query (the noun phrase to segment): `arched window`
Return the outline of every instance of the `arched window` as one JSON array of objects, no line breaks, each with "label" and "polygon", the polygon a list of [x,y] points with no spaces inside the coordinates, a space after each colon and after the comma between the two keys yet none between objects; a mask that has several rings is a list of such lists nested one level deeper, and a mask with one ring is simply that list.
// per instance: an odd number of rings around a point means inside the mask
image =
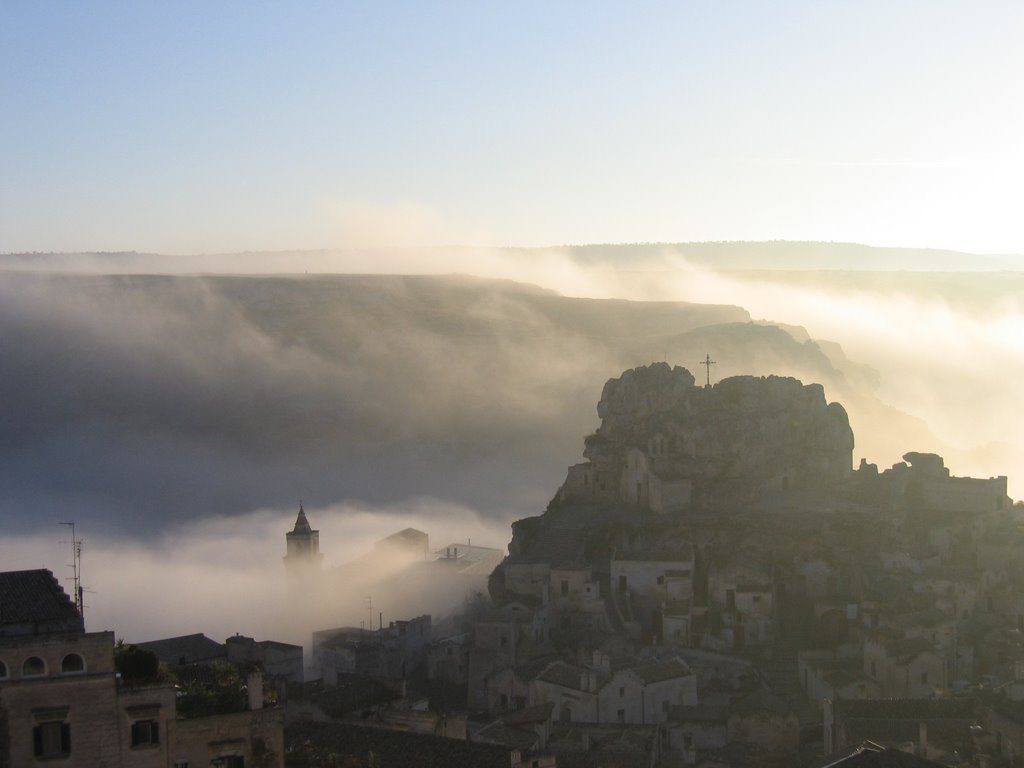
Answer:
[{"label": "arched window", "polygon": [[6,664],[0,659],[0,679],[4,679],[8,677],[8,672]]},{"label": "arched window", "polygon": [[25,660],[23,664],[22,673],[23,677],[29,677],[42,676],[46,674],[46,665],[43,659],[34,655]]},{"label": "arched window", "polygon": [[84,659],[78,654],[72,653],[65,656],[62,661],[61,668],[61,673],[77,673],[85,671],[85,666]]}]

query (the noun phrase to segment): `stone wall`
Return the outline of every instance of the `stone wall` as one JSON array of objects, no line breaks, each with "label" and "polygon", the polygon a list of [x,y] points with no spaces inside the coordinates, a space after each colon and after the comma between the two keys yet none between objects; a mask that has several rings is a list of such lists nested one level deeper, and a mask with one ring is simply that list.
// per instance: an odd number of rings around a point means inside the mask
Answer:
[{"label": "stone wall", "polygon": [[283,711],[278,709],[268,709],[172,721],[169,726],[169,757],[172,764],[177,761],[185,761],[191,766],[207,766],[218,757],[239,756],[243,758],[246,768],[284,768],[284,754]]}]

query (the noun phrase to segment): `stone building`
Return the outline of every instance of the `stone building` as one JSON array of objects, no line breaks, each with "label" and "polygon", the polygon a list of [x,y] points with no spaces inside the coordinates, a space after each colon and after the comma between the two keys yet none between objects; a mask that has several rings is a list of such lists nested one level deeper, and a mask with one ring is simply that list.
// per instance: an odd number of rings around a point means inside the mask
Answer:
[{"label": "stone building", "polygon": [[311,528],[301,503],[293,529],[286,534],[287,553],[284,560],[289,577],[296,579],[303,579],[319,572],[322,563],[323,557],[319,550],[319,531]]},{"label": "stone building", "polygon": [[229,768],[276,768],[284,766],[283,716],[280,710],[262,710],[262,688],[250,684],[251,711],[178,720],[176,688],[167,682],[132,684],[118,679],[115,667],[114,632],[86,632],[81,616],[49,570],[0,572],[0,768],[23,768],[57,762],[66,768],[159,768],[216,764]]}]

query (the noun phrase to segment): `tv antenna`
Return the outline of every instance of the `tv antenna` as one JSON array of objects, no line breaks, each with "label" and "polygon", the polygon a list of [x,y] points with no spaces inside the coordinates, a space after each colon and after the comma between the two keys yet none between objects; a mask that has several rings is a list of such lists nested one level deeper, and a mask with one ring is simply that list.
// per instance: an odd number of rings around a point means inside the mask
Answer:
[{"label": "tv antenna", "polygon": [[71,541],[73,557],[72,563],[67,565],[73,570],[74,592],[74,602],[80,616],[84,619],[84,590],[81,583],[81,558],[82,540],[76,536],[75,525],[74,521],[59,522],[59,524],[69,526],[71,531],[72,537]]}]

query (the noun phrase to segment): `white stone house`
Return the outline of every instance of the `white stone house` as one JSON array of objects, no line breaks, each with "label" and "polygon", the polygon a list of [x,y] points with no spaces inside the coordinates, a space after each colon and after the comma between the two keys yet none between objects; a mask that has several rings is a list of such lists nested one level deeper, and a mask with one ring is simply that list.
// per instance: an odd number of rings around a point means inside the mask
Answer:
[{"label": "white stone house", "polygon": [[554,704],[553,718],[559,722],[590,723],[598,722],[597,696],[599,688],[609,678],[605,673],[560,661],[555,661],[548,665],[530,684],[530,706],[546,703]]},{"label": "white stone house", "polygon": [[667,646],[688,647],[693,643],[692,632],[693,617],[691,601],[686,600],[682,601],[672,601],[664,603],[661,610],[661,630],[662,642]]},{"label": "white stone house", "polygon": [[[620,484],[620,497],[624,502],[647,508],[659,513],[679,512],[689,508],[691,502],[692,484],[690,480],[664,467],[658,467],[656,458],[649,455],[639,448],[632,447],[625,453],[625,463]],[[649,447],[658,451],[667,452],[667,440],[657,435]]]},{"label": "white stone house", "polygon": [[691,544],[686,544],[670,551],[614,552],[611,559],[611,589],[644,597],[650,597],[662,602],[690,600],[693,594],[693,577],[695,565],[694,550]]},{"label": "white stone house", "polygon": [[802,687],[812,702],[819,707],[823,706],[824,701],[838,698],[851,699],[878,698],[881,694],[881,685],[862,671],[861,648],[851,645],[829,650],[803,650],[798,653],[798,673]]},{"label": "white stone house", "polygon": [[863,672],[879,683],[882,697],[925,698],[933,696],[937,690],[947,687],[946,662],[942,655],[936,652],[929,641],[920,637],[905,639],[890,639],[878,634],[866,639],[864,643],[864,663]]},{"label": "white stone house", "polygon": [[598,696],[598,710],[601,723],[621,723],[639,725],[661,724],[668,721],[671,707],[694,706],[698,703],[697,695],[696,676],[685,662],[676,657],[663,661],[653,662],[619,670],[602,686]]},{"label": "white stone house", "polygon": [[604,612],[599,582],[593,578],[592,569],[584,565],[551,566],[549,577],[549,601],[556,610],[570,610],[584,612]]},{"label": "white stone house", "polygon": [[612,672],[605,666],[589,668],[558,661],[552,663],[530,683],[530,705],[548,702],[554,705],[553,716],[561,722],[646,725],[666,723],[672,707],[696,705],[697,701],[696,675],[682,659],[676,658],[639,664]]},{"label": "white stone house", "polygon": [[487,612],[477,620],[474,626],[474,644],[476,648],[499,652],[514,660],[523,642],[543,643],[548,641],[547,630],[547,611],[543,606],[532,607],[521,601],[515,601]]}]

